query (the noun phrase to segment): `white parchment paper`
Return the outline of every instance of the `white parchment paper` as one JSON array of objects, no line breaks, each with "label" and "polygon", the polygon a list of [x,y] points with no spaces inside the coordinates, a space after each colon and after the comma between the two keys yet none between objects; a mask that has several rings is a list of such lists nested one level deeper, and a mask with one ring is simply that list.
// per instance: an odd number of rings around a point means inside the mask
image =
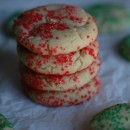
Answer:
[{"label": "white parchment paper", "polygon": [[[16,51],[16,43],[14,39],[6,36],[2,30],[3,23],[9,15],[15,11],[49,3],[65,3],[72,4],[80,6],[87,6],[95,2],[98,2],[98,0],[91,0],[91,2],[88,0],[70,0],[62,1],[58,0],[54,1],[40,0],[10,0],[12,1],[6,0],[0,0],[0,113],[4,114],[8,118],[10,122],[12,122],[16,130],[87,130],[87,125],[92,117],[98,112],[107,107],[119,103],[126,102],[130,102],[130,63],[126,61],[119,55],[117,50],[119,41],[125,36],[130,33],[130,28],[126,31],[113,35],[98,36],[100,37],[98,39],[100,43],[100,54],[102,62],[100,73],[99,73],[102,84],[100,92],[97,96],[88,103],[85,103],[81,105],[76,106],[66,107],[50,108],[42,106],[33,102],[24,95],[21,88],[19,72],[18,71],[18,59]],[[123,5],[129,6],[130,2],[129,0],[110,0],[115,2],[125,4]]]}]

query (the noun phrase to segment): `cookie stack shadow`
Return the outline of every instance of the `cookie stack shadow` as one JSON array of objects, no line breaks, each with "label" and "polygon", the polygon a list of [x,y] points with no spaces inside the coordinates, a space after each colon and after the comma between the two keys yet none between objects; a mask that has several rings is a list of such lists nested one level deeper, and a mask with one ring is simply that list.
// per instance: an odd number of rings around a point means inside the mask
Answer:
[{"label": "cookie stack shadow", "polygon": [[36,8],[28,11],[22,14],[15,22],[14,27],[17,43],[18,56],[20,61],[19,65],[21,77],[24,89],[26,93],[30,98],[39,103],[48,106],[54,106],[77,105],[89,100],[95,96],[98,92],[100,87],[100,82],[97,74],[100,68],[101,63],[99,56],[99,45],[97,40],[96,40],[98,33],[96,24],[93,18],[81,8],[67,5],[61,5],[49,5]]}]

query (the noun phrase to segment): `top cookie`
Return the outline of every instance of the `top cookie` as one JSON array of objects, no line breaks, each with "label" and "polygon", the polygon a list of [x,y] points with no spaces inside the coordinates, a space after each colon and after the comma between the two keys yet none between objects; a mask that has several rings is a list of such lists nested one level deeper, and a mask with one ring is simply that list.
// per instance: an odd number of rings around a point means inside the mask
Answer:
[{"label": "top cookie", "polygon": [[102,112],[97,115],[91,122],[89,130],[130,130],[130,105],[128,104],[118,104],[116,105],[106,109]]},{"label": "top cookie", "polygon": [[21,15],[19,17],[15,22],[14,25],[14,29],[17,41],[19,43],[31,51],[37,54],[44,55],[50,55],[67,54],[76,51],[85,47],[95,40],[97,36],[98,33],[96,24],[93,18],[81,8],[62,4],[52,4],[54,5],[49,5],[36,8],[33,9],[25,12]]}]

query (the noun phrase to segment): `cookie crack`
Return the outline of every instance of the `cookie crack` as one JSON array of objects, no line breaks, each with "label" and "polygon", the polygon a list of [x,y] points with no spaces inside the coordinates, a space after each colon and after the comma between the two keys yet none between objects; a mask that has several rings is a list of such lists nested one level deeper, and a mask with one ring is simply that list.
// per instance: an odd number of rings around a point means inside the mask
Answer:
[{"label": "cookie crack", "polygon": [[79,36],[80,40],[84,40],[83,39],[81,35],[78,31],[76,27],[74,27],[74,29],[77,35]]}]

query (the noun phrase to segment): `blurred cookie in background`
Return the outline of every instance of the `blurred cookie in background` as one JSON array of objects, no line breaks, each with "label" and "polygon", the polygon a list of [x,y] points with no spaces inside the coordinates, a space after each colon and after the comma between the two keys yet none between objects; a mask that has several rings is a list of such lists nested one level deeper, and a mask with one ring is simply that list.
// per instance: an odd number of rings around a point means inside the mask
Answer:
[{"label": "blurred cookie in background", "polygon": [[130,61],[130,35],[127,36],[121,40],[119,47],[119,51],[120,55],[128,61]]},{"label": "blurred cookie in background", "polygon": [[84,9],[88,12],[95,18],[98,26],[99,32],[102,34],[110,34],[119,32],[123,31],[129,27],[130,27],[130,10],[129,10],[125,7],[121,5],[112,4],[108,3],[110,4],[105,4],[101,3],[103,4],[97,4],[93,5],[88,8]]},{"label": "blurred cookie in background", "polygon": [[0,114],[0,130],[14,130],[13,126],[12,125],[4,116],[5,115]]},{"label": "blurred cookie in background", "polygon": [[108,108],[104,110],[98,114],[93,118],[91,122],[88,130],[130,130],[130,105],[125,103],[126,104],[118,104]]},{"label": "blurred cookie in background", "polygon": [[7,18],[3,24],[3,31],[6,36],[10,37],[14,37],[14,34],[12,26],[13,26],[14,22],[14,20],[15,20],[19,17],[17,16],[21,16],[19,15],[23,12],[22,11],[19,11],[15,12]]}]

